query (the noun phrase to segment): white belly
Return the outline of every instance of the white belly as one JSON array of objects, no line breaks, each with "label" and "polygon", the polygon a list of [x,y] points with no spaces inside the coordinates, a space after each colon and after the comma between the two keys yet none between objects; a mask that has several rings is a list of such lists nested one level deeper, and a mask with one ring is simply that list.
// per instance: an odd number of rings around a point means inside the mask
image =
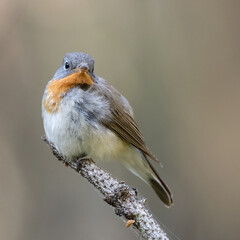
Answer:
[{"label": "white belly", "polygon": [[54,143],[59,152],[70,159],[85,154],[89,157],[95,159],[105,159],[107,160],[119,158],[129,145],[129,144],[124,141],[120,138],[113,132],[104,126],[95,119],[89,120],[84,113],[84,111],[74,108],[75,101],[67,99],[64,103],[60,105],[58,112],[54,113],[48,113],[43,108],[43,115],[44,127],[46,135],[49,140]]}]

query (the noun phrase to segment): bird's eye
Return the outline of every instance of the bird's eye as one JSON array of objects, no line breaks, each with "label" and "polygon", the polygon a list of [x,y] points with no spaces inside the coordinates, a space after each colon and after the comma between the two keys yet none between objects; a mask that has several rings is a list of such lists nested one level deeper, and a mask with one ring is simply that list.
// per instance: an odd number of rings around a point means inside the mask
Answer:
[{"label": "bird's eye", "polygon": [[69,61],[68,63],[66,60],[64,67],[66,68],[64,69],[69,69],[70,67]]}]

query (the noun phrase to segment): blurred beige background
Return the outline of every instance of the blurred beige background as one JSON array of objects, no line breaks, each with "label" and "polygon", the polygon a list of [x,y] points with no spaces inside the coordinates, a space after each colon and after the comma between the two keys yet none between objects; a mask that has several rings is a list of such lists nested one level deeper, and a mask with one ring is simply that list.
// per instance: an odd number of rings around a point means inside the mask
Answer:
[{"label": "blurred beige background", "polygon": [[5,240],[32,240],[53,239],[89,240],[102,239],[107,240],[136,239],[136,235],[113,213],[113,209],[105,204],[95,190],[80,176],[56,161],[49,149],[39,138],[44,134],[41,116],[41,98],[46,84],[60,64],[65,53],[72,51],[82,51],[92,55],[96,60],[95,72],[109,81],[128,98],[135,111],[136,119],[144,134],[147,143],[164,165],[163,169],[155,166],[174,192],[175,205],[170,209],[165,208],[151,189],[117,163],[98,163],[103,167],[139,190],[148,200],[148,204],[154,215],[182,240],[223,239],[238,240],[240,232],[240,191],[239,186],[240,172],[240,112],[239,108],[240,94],[240,2],[232,0],[169,1],[165,0],[75,1],[58,1],[2,0],[0,7],[0,68],[1,76],[0,99],[0,157],[1,161],[0,176],[0,238]]}]

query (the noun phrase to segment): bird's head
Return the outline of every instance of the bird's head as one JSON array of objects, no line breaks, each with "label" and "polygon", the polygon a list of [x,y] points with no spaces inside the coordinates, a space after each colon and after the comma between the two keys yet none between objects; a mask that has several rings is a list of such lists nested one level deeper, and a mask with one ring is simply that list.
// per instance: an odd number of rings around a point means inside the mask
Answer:
[{"label": "bird's head", "polygon": [[84,53],[78,52],[70,52],[72,53],[67,53],[64,57],[62,63],[60,67],[55,73],[53,77],[53,79],[61,79],[66,77],[77,72],[78,73],[83,73],[89,75],[94,82],[95,75],[94,72],[94,59],[89,55]]}]

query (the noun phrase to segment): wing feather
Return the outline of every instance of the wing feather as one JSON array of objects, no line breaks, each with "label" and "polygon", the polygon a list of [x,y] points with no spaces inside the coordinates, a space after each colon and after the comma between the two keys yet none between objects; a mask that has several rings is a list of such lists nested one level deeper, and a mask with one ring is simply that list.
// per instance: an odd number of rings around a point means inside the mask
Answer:
[{"label": "wing feather", "polygon": [[[111,113],[111,117],[104,119],[100,119],[105,126],[113,131],[120,137],[141,151],[155,161],[160,162],[153,155],[149,150],[146,145],[142,134],[134,119],[131,115],[131,108],[126,99],[123,103],[123,98],[119,92],[113,87],[104,81],[104,85],[94,84],[92,85],[93,89],[97,90],[99,93],[103,95],[110,104]],[[95,89],[99,87],[101,89]]]}]

